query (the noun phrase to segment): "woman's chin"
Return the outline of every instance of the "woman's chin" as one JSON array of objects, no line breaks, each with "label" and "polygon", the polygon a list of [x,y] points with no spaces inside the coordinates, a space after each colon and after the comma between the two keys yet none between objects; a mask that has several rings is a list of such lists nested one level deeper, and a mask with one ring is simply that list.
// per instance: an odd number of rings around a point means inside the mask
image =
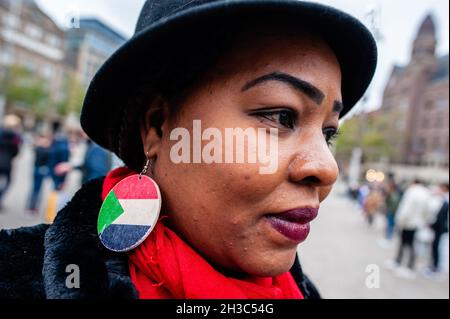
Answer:
[{"label": "woman's chin", "polygon": [[264,277],[274,277],[280,275],[289,271],[292,267],[295,261],[296,255],[296,250],[291,251],[277,252],[270,256],[264,255],[260,257],[256,255],[254,258],[245,260],[245,264],[240,266],[243,272],[253,276]]}]

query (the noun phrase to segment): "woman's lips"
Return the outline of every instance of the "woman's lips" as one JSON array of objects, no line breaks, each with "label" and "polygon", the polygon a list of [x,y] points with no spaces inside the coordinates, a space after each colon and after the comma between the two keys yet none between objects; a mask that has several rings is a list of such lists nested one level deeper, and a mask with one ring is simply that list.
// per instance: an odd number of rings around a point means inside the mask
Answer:
[{"label": "woman's lips", "polygon": [[275,214],[266,215],[266,219],[273,228],[286,237],[291,240],[298,243],[303,242],[307,237],[309,233],[310,229],[309,223],[318,216],[318,208],[299,208],[284,212]]}]

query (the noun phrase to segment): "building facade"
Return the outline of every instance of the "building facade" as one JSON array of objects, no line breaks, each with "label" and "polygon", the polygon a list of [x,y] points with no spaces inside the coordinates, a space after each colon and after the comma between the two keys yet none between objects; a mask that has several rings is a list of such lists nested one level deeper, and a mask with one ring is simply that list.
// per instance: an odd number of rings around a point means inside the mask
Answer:
[{"label": "building facade", "polygon": [[65,48],[64,50],[65,33],[31,0],[0,0],[0,77],[4,76],[8,67],[14,65],[26,69],[35,75],[43,79],[48,86],[48,90],[53,100],[57,100],[60,92],[65,67],[64,62]]},{"label": "building facade", "polygon": [[388,123],[383,130],[396,152],[391,161],[395,163],[418,165],[448,166],[449,162],[449,74],[448,55],[440,57],[436,56],[436,29],[432,16],[428,15],[421,25],[413,45],[411,59],[407,66],[395,66],[393,70],[384,93],[383,104],[377,113],[388,119]]},{"label": "building facade", "polygon": [[[26,127],[31,128],[36,124],[36,116],[37,112],[48,121],[58,120],[68,112],[77,119],[83,94],[98,69],[110,55],[116,51],[118,47],[125,42],[126,38],[96,18],[87,18],[73,17],[74,23],[63,30],[44,12],[39,7],[34,0],[0,0],[0,85],[6,84],[0,88],[0,101],[1,113],[13,112],[22,117],[26,123]],[[11,92],[10,85],[21,87],[25,91],[26,86],[15,80],[23,81],[23,77],[33,82],[29,82],[30,92],[37,88],[36,81],[40,90],[44,90],[50,99],[45,98],[36,103],[28,101],[6,99],[6,91]],[[20,96],[27,95],[29,92],[22,92]],[[15,77],[15,72],[21,72]],[[26,75],[22,74],[24,69]]]},{"label": "building facade", "polygon": [[96,72],[106,59],[114,53],[126,40],[126,38],[98,19],[90,18],[81,18],[76,27],[69,29],[66,34],[66,63],[74,70],[78,80],[86,87],[87,87]]}]

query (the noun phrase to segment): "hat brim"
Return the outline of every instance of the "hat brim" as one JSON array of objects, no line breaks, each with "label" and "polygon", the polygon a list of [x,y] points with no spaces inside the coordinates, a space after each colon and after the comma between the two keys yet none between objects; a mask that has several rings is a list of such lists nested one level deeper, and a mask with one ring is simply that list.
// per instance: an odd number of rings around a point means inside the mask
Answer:
[{"label": "hat brim", "polygon": [[344,117],[365,93],[374,75],[377,62],[377,48],[374,38],[365,26],[359,21],[350,15],[331,7],[315,3],[287,0],[282,1],[259,0],[235,1],[222,0],[196,6],[162,19],[136,34],[114,53],[100,68],[91,82],[84,101],[81,116],[81,124],[83,129],[92,140],[103,147],[115,151],[111,141],[117,140],[118,136],[109,136],[118,130],[109,129],[116,126],[122,110],[125,106],[122,102],[135,85],[133,81],[142,70],[143,63],[151,63],[152,57],[152,48],[159,45],[157,41],[162,35],[171,36],[171,31],[194,24],[198,21],[210,20],[213,25],[218,16],[232,16],[247,13],[253,17],[266,14],[298,19],[300,28],[306,19],[309,25],[316,28],[334,52],[340,64],[342,76],[342,93],[344,108],[339,117]]}]

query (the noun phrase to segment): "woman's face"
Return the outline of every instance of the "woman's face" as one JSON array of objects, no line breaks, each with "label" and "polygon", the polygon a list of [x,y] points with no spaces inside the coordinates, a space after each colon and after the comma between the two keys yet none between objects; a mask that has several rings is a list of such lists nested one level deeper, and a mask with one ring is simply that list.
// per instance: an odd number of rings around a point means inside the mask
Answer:
[{"label": "woman's face", "polygon": [[[269,33],[243,41],[225,56],[220,61],[207,75],[203,81],[184,102],[175,120],[166,120],[162,126],[162,137],[156,142],[144,134],[144,147],[152,149],[156,159],[153,166],[153,177],[161,188],[163,201],[163,212],[168,215],[172,226],[180,236],[217,268],[223,271],[261,276],[274,276],[288,271],[293,264],[298,244],[304,240],[309,230],[309,220],[315,217],[314,213],[294,215],[300,218],[294,222],[291,215],[287,222],[273,221],[284,212],[299,208],[318,208],[320,203],[326,198],[338,176],[338,167],[326,141],[337,131],[341,96],[341,76],[339,64],[331,49],[321,40],[312,36]],[[226,128],[256,129],[261,128],[267,129],[264,141],[272,134],[268,129],[273,128],[278,129],[277,169],[271,174],[261,174],[261,162],[252,163],[175,163],[170,155],[172,147],[180,140],[170,140],[171,132],[177,128],[186,128],[193,138],[193,120],[201,120],[202,129],[217,128],[224,138]],[[202,147],[209,143],[202,140]],[[191,162],[193,150],[191,145]]]}]

